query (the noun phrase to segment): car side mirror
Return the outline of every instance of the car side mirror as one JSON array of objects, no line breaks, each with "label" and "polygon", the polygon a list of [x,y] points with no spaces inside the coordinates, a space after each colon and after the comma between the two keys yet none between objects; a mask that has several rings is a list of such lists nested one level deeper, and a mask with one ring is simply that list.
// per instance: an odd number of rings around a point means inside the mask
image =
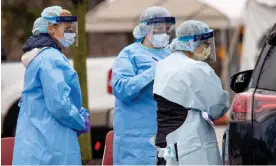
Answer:
[{"label": "car side mirror", "polygon": [[230,88],[235,92],[238,93],[244,92],[247,88],[249,84],[253,71],[254,70],[246,70],[248,71],[244,71],[234,74],[231,78]]}]

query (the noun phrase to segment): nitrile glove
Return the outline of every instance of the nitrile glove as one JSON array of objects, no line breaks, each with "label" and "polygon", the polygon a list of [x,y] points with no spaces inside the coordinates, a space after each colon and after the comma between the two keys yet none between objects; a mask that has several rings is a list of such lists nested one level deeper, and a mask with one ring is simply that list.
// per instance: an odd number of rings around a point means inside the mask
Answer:
[{"label": "nitrile glove", "polygon": [[78,137],[83,134],[88,133],[90,129],[90,121],[89,117],[85,116],[87,117],[83,117],[85,118],[85,129],[81,131],[77,131],[77,135]]}]

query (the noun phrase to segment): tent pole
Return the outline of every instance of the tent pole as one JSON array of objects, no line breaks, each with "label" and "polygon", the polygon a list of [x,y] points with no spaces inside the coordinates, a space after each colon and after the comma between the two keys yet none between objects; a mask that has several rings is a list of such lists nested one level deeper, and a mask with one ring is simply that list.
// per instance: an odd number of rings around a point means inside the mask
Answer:
[{"label": "tent pole", "polygon": [[229,61],[227,51],[227,36],[226,32],[227,34],[227,29],[220,29],[220,34],[222,47],[224,48],[224,57],[222,63],[222,72],[221,77],[224,89],[228,92],[229,92],[228,79],[228,67],[229,69],[228,64],[229,64],[228,61]]},{"label": "tent pole", "polygon": [[238,41],[240,34],[240,26],[239,26],[237,27],[236,27],[232,38],[230,44],[228,51],[229,57],[229,63],[231,63],[232,58],[234,55],[235,49],[239,40]]}]

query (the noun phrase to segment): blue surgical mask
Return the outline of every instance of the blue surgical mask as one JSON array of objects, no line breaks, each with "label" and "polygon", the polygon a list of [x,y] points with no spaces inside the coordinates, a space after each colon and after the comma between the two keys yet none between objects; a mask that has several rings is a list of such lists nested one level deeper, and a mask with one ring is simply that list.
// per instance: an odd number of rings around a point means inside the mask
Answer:
[{"label": "blue surgical mask", "polygon": [[163,34],[153,34],[152,39],[151,37],[151,42],[154,47],[158,48],[162,48],[167,46],[169,42],[170,36],[165,33],[161,33]]},{"label": "blue surgical mask", "polygon": [[65,47],[69,47],[74,43],[76,34],[74,33],[64,33],[64,37],[60,39],[59,40],[60,44]]}]

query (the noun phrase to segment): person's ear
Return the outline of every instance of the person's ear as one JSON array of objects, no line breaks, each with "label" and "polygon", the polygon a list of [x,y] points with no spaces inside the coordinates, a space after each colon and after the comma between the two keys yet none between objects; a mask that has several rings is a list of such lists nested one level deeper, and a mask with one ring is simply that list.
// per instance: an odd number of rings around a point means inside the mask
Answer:
[{"label": "person's ear", "polygon": [[52,35],[54,35],[55,31],[55,29],[54,25],[48,25],[48,33]]},{"label": "person's ear", "polygon": [[151,31],[145,36],[145,40],[146,38],[149,42],[150,41],[153,35],[153,31]]}]

